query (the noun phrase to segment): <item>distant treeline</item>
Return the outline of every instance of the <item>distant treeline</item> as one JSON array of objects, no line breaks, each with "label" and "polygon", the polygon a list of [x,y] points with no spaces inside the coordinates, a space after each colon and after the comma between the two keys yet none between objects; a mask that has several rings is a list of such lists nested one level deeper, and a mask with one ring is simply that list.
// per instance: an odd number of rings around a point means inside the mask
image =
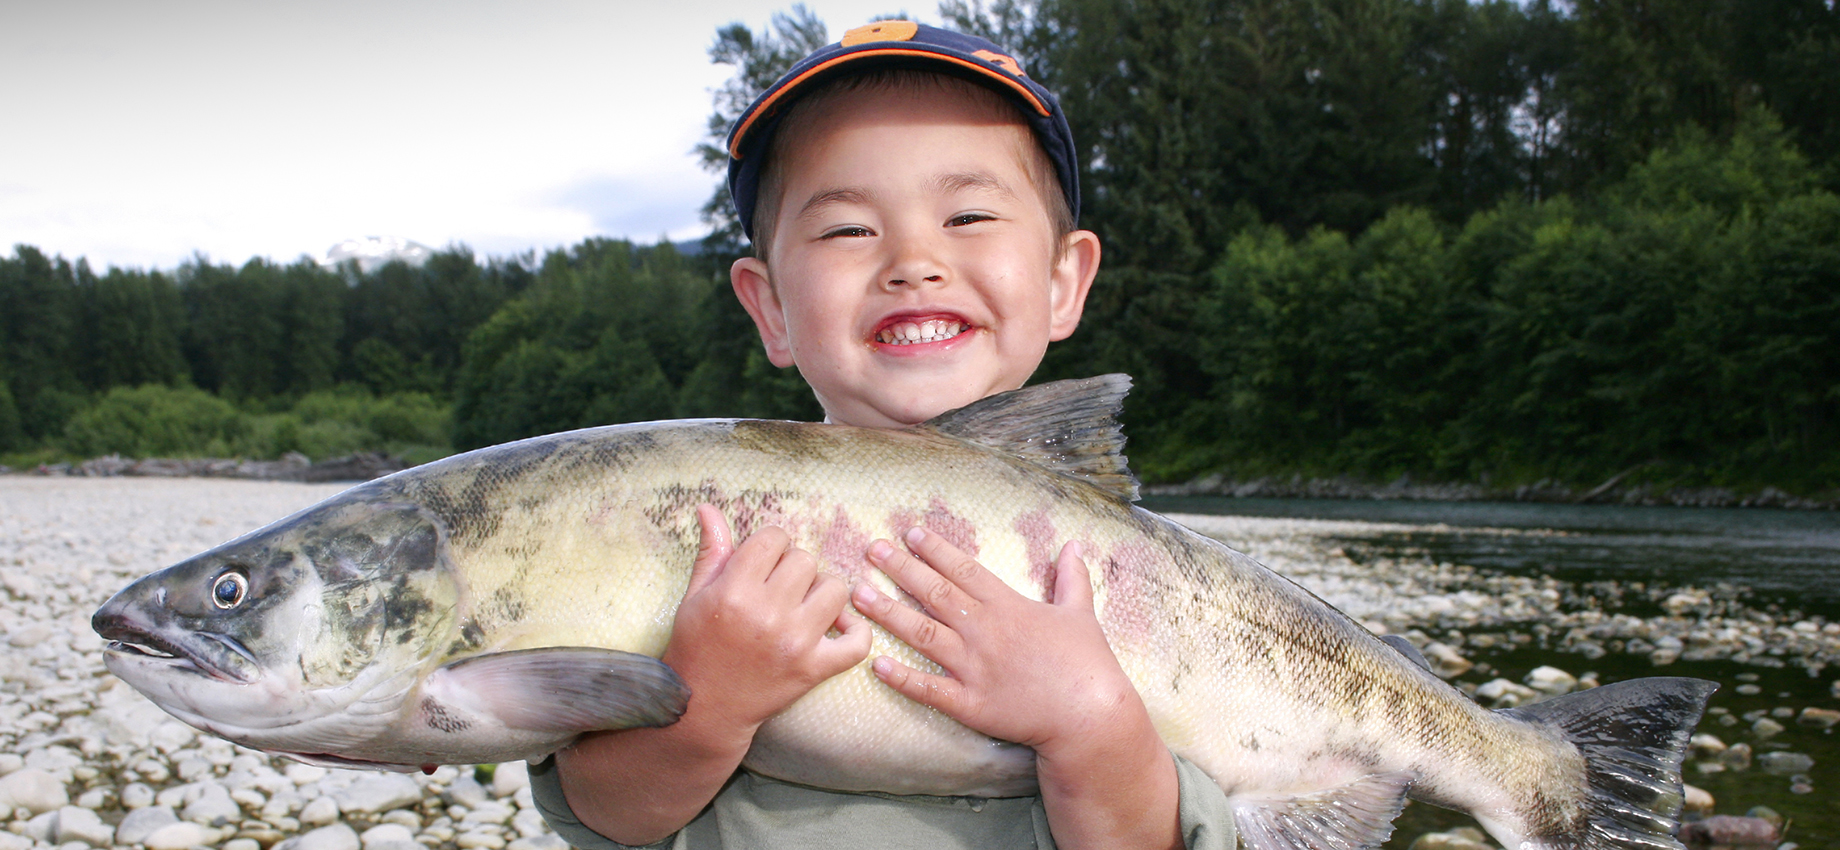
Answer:
[{"label": "distant treeline", "polygon": [[[1053,349],[1039,379],[1126,370],[1139,381],[1126,413],[1134,465],[1151,480],[1179,480],[1211,472],[1520,481],[1551,477],[1586,486],[1633,468],[1632,482],[1833,489],[1840,475],[1840,12],[1818,0],[1473,3],[1462,0],[1245,0],[1081,1],[945,7],[947,20],[1019,47],[1026,70],[1060,93],[1084,150],[1085,225],[1101,233],[1107,256],[1081,332]],[[454,449],[594,423],[687,415],[813,417],[818,412],[797,376],[772,368],[726,286],[725,266],[742,249],[720,203],[710,204],[714,234],[698,255],[598,238],[547,256],[478,261],[456,246],[419,269],[396,264],[369,274],[255,260],[237,269],[196,259],[171,272],[87,268],[22,246],[0,264],[0,453],[94,450],[96,406],[126,386],[193,387],[257,419],[217,442],[263,452],[287,444],[345,445],[360,431],[420,444],[433,420],[358,412],[366,405],[435,405]],[[711,133],[827,31],[797,6],[758,34],[738,24],[720,30],[711,56],[737,71],[716,97]],[[373,422],[330,440],[332,409]]]}]

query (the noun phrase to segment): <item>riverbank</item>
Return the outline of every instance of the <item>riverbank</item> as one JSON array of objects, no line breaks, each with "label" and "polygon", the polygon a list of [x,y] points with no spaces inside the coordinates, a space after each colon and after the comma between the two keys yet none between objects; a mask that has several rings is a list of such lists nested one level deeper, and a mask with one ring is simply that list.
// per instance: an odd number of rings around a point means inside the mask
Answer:
[{"label": "riverbank", "polygon": [[1550,479],[1504,489],[1479,483],[1418,483],[1405,475],[1385,485],[1346,478],[1261,477],[1243,481],[1216,474],[1185,483],[1148,485],[1143,488],[1144,496],[1215,496],[1241,498],[1301,498],[1446,501],[1486,501],[1700,507],[1759,507],[1840,511],[1840,489],[1814,497],[1797,496],[1768,485],[1752,493],[1719,487],[1681,487],[1658,489],[1648,484],[1622,486],[1623,475],[1616,476],[1597,486],[1583,490]]},{"label": "riverbank", "polygon": [[[518,764],[478,771],[447,767],[423,777],[308,768],[197,734],[106,673],[88,615],[126,582],[323,499],[344,485],[191,478],[168,479],[13,476],[0,480],[0,636],[8,648],[0,660],[0,850],[132,847],[173,850],[206,844],[228,850],[474,850],[562,850],[531,807]],[[1696,675],[1723,683],[1704,730],[1721,738],[1718,755],[1707,741],[1689,765],[1689,781],[1710,790],[1717,802],[1703,814],[1745,815],[1753,805],[1771,805],[1796,820],[1791,835],[1810,847],[1840,844],[1840,825],[1822,819],[1840,785],[1832,730],[1814,726],[1840,705],[1840,626],[1816,617],[1790,621],[1757,612],[1719,590],[1613,581],[1586,586],[1543,577],[1504,576],[1416,557],[1364,559],[1337,541],[1409,530],[1416,526],[1350,521],[1184,516],[1178,519],[1249,553],[1379,632],[1402,635],[1419,647],[1457,686],[1494,708],[1526,703],[1562,689],[1644,675]],[[1389,847],[1405,848],[1420,836],[1463,828],[1463,817],[1416,804],[1408,808]]]}]

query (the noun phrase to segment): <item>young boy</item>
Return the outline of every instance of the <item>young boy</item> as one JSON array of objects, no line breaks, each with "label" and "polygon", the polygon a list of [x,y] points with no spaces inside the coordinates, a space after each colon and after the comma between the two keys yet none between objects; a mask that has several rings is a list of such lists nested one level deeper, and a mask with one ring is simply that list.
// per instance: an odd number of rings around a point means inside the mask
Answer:
[{"label": "young boy", "polygon": [[[674,726],[591,735],[532,770],[535,796],[553,826],[577,848],[655,844],[661,847],[1231,847],[1235,837],[1223,794],[1203,773],[1170,755],[1108,646],[1093,613],[1090,580],[1073,544],[1061,551],[1053,602],[1034,602],[1011,590],[937,535],[919,528],[903,537],[910,554],[877,540],[864,557],[931,608],[914,612],[863,584],[851,590],[771,527],[734,546],[726,519],[704,505],[701,549],[664,658],[693,690],[689,709]],[[1051,342],[1076,328],[1101,255],[1096,235],[1073,229],[1079,200],[1071,135],[1055,99],[990,42],[901,20],[864,26],[807,57],[752,105],[730,133],[730,190],[757,255],[734,263],[731,281],[776,366],[797,366],[833,423],[902,428],[1026,382]],[[932,675],[880,657],[871,663],[882,682],[979,732],[1035,748],[1040,797],[987,800],[841,793],[780,782],[737,769],[759,725],[823,681],[866,660],[871,629],[847,604],[943,666],[946,675]]]}]

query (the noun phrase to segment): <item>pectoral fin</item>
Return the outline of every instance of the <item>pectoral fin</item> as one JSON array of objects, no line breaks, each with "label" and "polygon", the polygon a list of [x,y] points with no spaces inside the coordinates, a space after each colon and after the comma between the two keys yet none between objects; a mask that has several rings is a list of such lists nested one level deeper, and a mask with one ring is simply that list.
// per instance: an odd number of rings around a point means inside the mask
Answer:
[{"label": "pectoral fin", "polygon": [[1428,671],[1432,669],[1429,661],[1416,646],[1403,637],[1396,635],[1381,635],[1380,639],[1399,652],[1418,666]]},{"label": "pectoral fin", "polygon": [[464,725],[468,716],[489,717],[508,728],[545,733],[568,733],[670,725],[684,713],[690,691],[667,665],[649,656],[598,648],[564,647],[520,650],[481,655],[451,663],[432,673],[424,684],[422,708],[431,726],[440,726],[443,712]]},{"label": "pectoral fin", "polygon": [[1347,848],[1377,848],[1392,834],[1392,822],[1404,807],[1405,791],[1415,777],[1411,772],[1395,771],[1369,775],[1343,786],[1301,796],[1272,800],[1233,800],[1235,820],[1243,846],[1251,850],[1343,850]]}]

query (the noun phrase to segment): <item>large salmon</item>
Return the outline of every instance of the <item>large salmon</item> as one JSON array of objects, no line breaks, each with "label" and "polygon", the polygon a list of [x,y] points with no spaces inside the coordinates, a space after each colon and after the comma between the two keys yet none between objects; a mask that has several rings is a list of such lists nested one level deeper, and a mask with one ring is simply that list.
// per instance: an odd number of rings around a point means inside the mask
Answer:
[{"label": "large salmon", "polygon": [[[183,721],[248,746],[322,763],[397,768],[542,757],[584,731],[671,723],[692,696],[656,657],[663,651],[697,545],[696,505],[716,504],[741,534],[778,525],[836,575],[899,593],[863,560],[868,542],[920,525],[941,533],[1020,591],[1041,599],[1061,543],[1081,540],[1094,580],[1097,613],[1166,744],[1213,776],[1232,801],[1243,842],[1254,848],[1377,846],[1406,796],[1471,813],[1509,848],[1675,848],[1682,751],[1714,684],[1693,679],[1643,678],[1508,711],[1489,712],[1310,593],[1221,544],[1131,505],[1135,492],[1115,418],[1129,379],[1108,377],[1048,384],[990,398],[906,431],[766,421],[676,421],[592,428],[482,449],[379,479],[131,584],[94,615],[111,670]],[[979,735],[883,686],[864,664],[822,684],[760,729],[745,766],[764,774],[825,788],[1004,797],[1033,791],[1033,752]],[[913,650],[878,631],[875,652],[929,667]]]}]

